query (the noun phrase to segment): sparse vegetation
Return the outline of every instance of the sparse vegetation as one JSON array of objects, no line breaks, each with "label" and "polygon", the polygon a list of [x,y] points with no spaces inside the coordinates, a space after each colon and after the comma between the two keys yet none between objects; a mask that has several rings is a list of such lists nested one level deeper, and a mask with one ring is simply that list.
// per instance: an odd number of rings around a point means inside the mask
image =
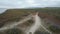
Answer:
[{"label": "sparse vegetation", "polygon": [[[46,18],[50,18],[50,20],[53,15],[53,19],[57,21],[58,19],[59,21],[59,25],[60,23],[60,8],[37,8],[35,9],[9,9],[5,12],[1,14],[0,15],[0,27],[4,26],[5,23],[14,22],[14,21],[18,21],[25,17],[26,16],[35,12],[36,11],[40,12],[39,13],[39,15],[42,19],[42,17]],[[13,30],[9,30],[5,33],[8,34],[20,34],[20,32],[22,32],[17,29],[11,29]],[[54,32],[60,32],[60,29],[56,29],[58,28],[54,29],[53,25],[52,27],[51,25],[50,30],[52,30]],[[32,21],[27,21],[30,22],[32,23]],[[2,25],[1,26],[1,24],[2,24]]]},{"label": "sparse vegetation", "polygon": [[16,28],[11,28],[13,29],[9,29],[2,32],[0,32],[2,34],[23,34],[24,32],[23,31]]},{"label": "sparse vegetation", "polygon": [[50,26],[49,29],[54,33],[58,33],[56,34],[60,33],[60,27],[54,26]]},{"label": "sparse vegetation", "polygon": [[23,31],[15,28],[9,30],[8,31],[7,29],[6,34],[23,34],[25,32],[21,32]]}]

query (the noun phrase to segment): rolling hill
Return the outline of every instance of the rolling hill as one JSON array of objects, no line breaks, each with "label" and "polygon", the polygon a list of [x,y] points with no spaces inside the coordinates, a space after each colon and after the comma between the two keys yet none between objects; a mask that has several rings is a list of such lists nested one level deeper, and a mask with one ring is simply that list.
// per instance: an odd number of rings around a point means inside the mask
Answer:
[{"label": "rolling hill", "polygon": [[[0,14],[0,27],[2,27],[6,24],[12,22],[17,22],[22,19],[31,14],[36,13],[34,12],[39,12],[39,16],[43,19],[47,19],[54,22],[54,24],[59,25],[60,27],[60,8],[55,8],[57,7],[53,8],[40,8],[28,9],[9,9],[4,12],[5,13]],[[51,31],[53,29],[52,27]],[[30,22],[32,21],[27,21]],[[55,31],[55,30],[54,29],[54,31]],[[59,31],[60,31],[60,30],[59,29]]]}]

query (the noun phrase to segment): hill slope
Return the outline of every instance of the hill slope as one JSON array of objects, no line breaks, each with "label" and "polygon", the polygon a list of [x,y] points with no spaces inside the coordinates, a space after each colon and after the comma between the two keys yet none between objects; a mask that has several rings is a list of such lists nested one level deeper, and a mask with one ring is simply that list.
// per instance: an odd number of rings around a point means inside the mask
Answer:
[{"label": "hill slope", "polygon": [[[34,9],[9,9],[4,12],[5,13],[0,14],[0,27],[4,26],[4,24],[11,22],[13,22],[18,21],[27,16],[30,14],[32,14],[37,11],[38,13],[39,11],[39,16],[43,19],[47,19],[53,21],[55,24],[60,25],[60,8],[38,8]],[[30,22],[32,21],[27,21]]]},{"label": "hill slope", "polygon": [[9,9],[4,12],[5,13],[0,14],[0,23],[10,22],[14,21],[18,21],[23,18],[25,17],[23,16],[26,16],[30,14],[35,12],[35,11],[39,12],[39,16],[42,17],[50,19],[55,21],[60,22],[60,8],[37,8],[35,9]]}]

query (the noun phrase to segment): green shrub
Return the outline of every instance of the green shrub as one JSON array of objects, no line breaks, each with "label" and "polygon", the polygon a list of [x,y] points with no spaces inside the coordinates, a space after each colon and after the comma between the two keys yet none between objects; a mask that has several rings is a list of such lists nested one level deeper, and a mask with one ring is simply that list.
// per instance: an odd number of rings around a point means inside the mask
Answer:
[{"label": "green shrub", "polygon": [[60,16],[56,16],[56,19],[60,20]]},{"label": "green shrub", "polygon": [[49,29],[53,32],[57,33],[60,32],[60,28],[59,28],[56,26],[50,26]]},{"label": "green shrub", "polygon": [[7,29],[6,34],[22,34],[24,33],[20,30],[15,28],[13,29],[8,30]]}]

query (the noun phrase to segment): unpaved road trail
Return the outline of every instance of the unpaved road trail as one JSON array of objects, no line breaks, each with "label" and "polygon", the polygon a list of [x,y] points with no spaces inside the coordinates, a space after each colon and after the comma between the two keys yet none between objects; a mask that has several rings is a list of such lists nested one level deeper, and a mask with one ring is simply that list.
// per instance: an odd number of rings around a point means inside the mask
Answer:
[{"label": "unpaved road trail", "polygon": [[28,15],[27,17],[23,19],[18,22],[15,22],[11,24],[7,24],[7,25],[2,27],[1,29],[0,27],[0,31],[2,31],[13,28],[16,26],[29,20],[32,18],[31,15]]},{"label": "unpaved road trail", "polygon": [[[45,30],[51,34],[53,33],[51,32],[44,27],[41,23],[42,23],[40,17],[37,15],[33,17],[35,18],[35,23],[26,31],[29,31],[25,33],[28,34],[30,33],[28,32],[32,32],[32,34],[34,34],[35,31],[39,28],[40,28],[40,26]],[[18,22],[10,23],[12,24],[7,24],[7,25],[2,27],[1,29],[0,27],[0,31],[5,31],[3,30],[11,29],[17,26],[18,25],[19,25],[26,22],[27,21],[31,19],[32,19],[33,15],[28,15],[27,17],[23,19]],[[51,21],[50,20],[50,22],[51,22]]]},{"label": "unpaved road trail", "polygon": [[47,29],[47,28],[43,26],[41,19],[38,15],[37,13],[34,17],[35,21],[34,19],[34,23],[26,33],[27,34],[31,34],[29,33],[33,34],[40,28],[42,27],[45,31],[51,34],[53,33]]}]

